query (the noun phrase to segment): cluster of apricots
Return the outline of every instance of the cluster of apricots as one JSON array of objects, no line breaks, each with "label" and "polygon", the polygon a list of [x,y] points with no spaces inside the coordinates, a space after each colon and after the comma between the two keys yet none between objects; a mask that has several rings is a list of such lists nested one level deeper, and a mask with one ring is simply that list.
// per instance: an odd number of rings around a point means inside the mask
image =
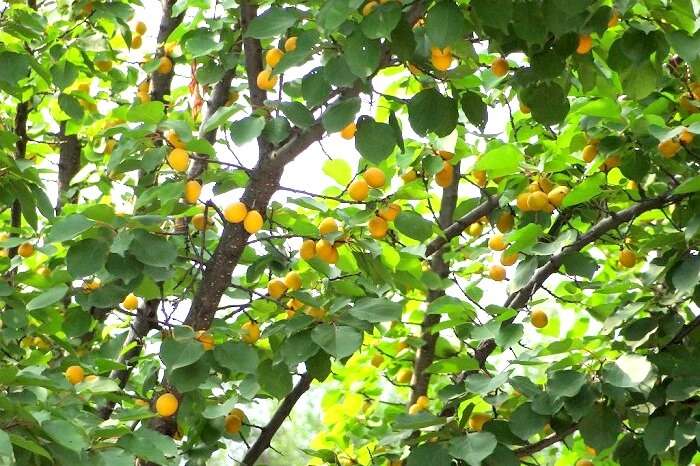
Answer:
[{"label": "cluster of apricots", "polygon": [[284,56],[285,52],[291,52],[297,49],[297,37],[294,36],[287,38],[284,44],[284,51],[278,48],[272,48],[265,53],[265,68],[259,72],[256,81],[257,87],[262,90],[267,91],[273,90],[277,84],[278,80],[278,76],[273,74],[274,67],[277,66]]},{"label": "cluster of apricots", "polygon": [[539,212],[537,211],[552,213],[556,207],[560,207],[564,199],[569,192],[569,188],[565,186],[556,186],[546,177],[541,176],[529,184],[525,192],[518,195],[516,199],[516,204],[519,209],[524,212]]},{"label": "cluster of apricots", "polygon": [[683,146],[692,144],[695,134],[684,128],[677,137],[675,137],[663,140],[658,144],[658,150],[664,158],[670,159],[676,156]]}]

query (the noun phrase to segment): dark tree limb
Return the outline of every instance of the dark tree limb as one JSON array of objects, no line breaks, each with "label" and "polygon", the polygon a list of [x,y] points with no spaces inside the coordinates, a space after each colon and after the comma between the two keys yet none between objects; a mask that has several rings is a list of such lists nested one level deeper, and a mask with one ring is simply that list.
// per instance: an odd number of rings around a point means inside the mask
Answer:
[{"label": "dark tree limb", "polygon": [[[173,17],[172,10],[177,0],[162,0],[162,16],[157,37],[158,47],[157,60],[161,57],[166,56],[164,48],[165,43],[170,35],[181,23],[184,17],[184,12],[179,15]],[[170,92],[171,84],[174,73],[174,66],[170,72],[163,74],[158,71],[154,72],[152,76],[150,96],[152,100],[164,102],[166,97]]]},{"label": "dark tree limb", "polygon": [[514,452],[519,458],[530,456],[542,450],[563,440],[577,431],[578,427],[575,423],[561,432],[556,433],[537,442],[515,449]]},{"label": "dark tree limb", "polygon": [[60,122],[59,137],[60,148],[59,152],[58,175],[58,197],[55,212],[59,216],[64,202],[68,202],[75,203],[78,197],[77,193],[69,198],[67,196],[67,192],[70,186],[70,182],[80,169],[81,147],[76,134],[66,135],[66,121]]},{"label": "dark tree limb", "polygon": [[[29,111],[29,101],[19,103],[16,107],[14,130],[15,135],[18,138],[15,144],[15,160],[26,159],[26,149],[28,141],[27,130],[27,122]],[[17,236],[18,232],[21,227],[21,205],[18,199],[14,199],[11,208],[11,226],[10,237]],[[8,254],[10,259],[17,256],[18,246],[14,246],[9,248]],[[13,269],[7,273],[13,275]]]},{"label": "dark tree limb", "polygon": [[670,347],[684,342],[682,341],[700,326],[700,314],[692,320],[684,325],[671,341],[670,341],[661,348],[660,351],[664,351]]},{"label": "dark tree limb", "polygon": [[270,446],[270,442],[292,410],[294,406],[300,398],[310,387],[312,376],[304,372],[292,390],[283,400],[268,423],[262,428],[258,438],[249,449],[242,461],[241,464],[245,466],[253,466],[265,450]]}]

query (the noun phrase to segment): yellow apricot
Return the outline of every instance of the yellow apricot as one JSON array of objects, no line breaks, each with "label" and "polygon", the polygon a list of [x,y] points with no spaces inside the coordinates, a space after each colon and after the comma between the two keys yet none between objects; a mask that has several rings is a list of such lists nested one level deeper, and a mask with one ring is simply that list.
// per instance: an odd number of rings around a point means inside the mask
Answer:
[{"label": "yellow apricot", "polygon": [[417,404],[413,404],[409,407],[409,411],[408,411],[410,415],[414,415],[426,409],[424,407]]},{"label": "yellow apricot", "polygon": [[694,139],[695,135],[691,132],[686,129],[684,129],[678,137],[678,139],[681,144],[688,145],[692,143]]},{"label": "yellow apricot", "polygon": [[416,400],[415,404],[416,404],[423,407],[423,408],[427,408],[429,405],[429,400],[427,396],[424,395],[420,395]]},{"label": "yellow apricot", "polygon": [[257,322],[249,321],[245,323],[241,326],[242,333],[241,338],[244,342],[249,344],[253,344],[259,340],[260,336],[260,328]]},{"label": "yellow apricot", "polygon": [[503,77],[508,73],[509,65],[506,59],[501,57],[502,58],[498,58],[491,63],[491,70],[494,75],[498,77]]},{"label": "yellow apricot", "polygon": [[533,326],[539,329],[544,328],[548,323],[548,317],[545,311],[541,309],[537,308],[532,311],[530,316],[530,320]]},{"label": "yellow apricot", "polygon": [[132,311],[138,308],[138,298],[134,293],[130,293],[122,300],[121,305],[124,309]]},{"label": "yellow apricot", "polygon": [[592,39],[590,35],[580,35],[578,41],[576,52],[582,55],[589,53],[592,48],[593,44]]},{"label": "yellow apricot", "polygon": [[274,89],[277,83],[278,78],[276,75],[272,75],[272,69],[268,67],[259,73],[256,79],[256,84],[261,90],[270,91]]},{"label": "yellow apricot", "polygon": [[297,46],[297,37],[294,36],[287,38],[284,44],[284,48],[286,52],[290,52],[296,50]]},{"label": "yellow apricot", "polygon": [[186,145],[180,138],[178,134],[174,130],[170,129],[171,130],[166,131],[164,135],[165,139],[175,148],[184,149]]},{"label": "yellow apricot", "polygon": [[147,30],[147,27],[145,23],[141,21],[137,21],[135,24],[134,28],[135,32],[141,35],[145,34]]},{"label": "yellow apricot", "polygon": [[490,238],[488,242],[488,246],[491,250],[496,251],[503,251],[507,246],[503,234],[495,234]]},{"label": "yellow apricot", "polygon": [[134,49],[139,49],[142,45],[142,37],[140,34],[136,34],[132,36],[131,41],[131,48]]},{"label": "yellow apricot", "polygon": [[556,207],[560,206],[563,200],[569,192],[569,188],[565,186],[558,186],[550,191],[548,195],[548,200],[550,204]]},{"label": "yellow apricot", "polygon": [[201,184],[196,180],[190,180],[186,182],[184,190],[184,198],[186,202],[192,204],[196,203],[199,198],[202,188]]},{"label": "yellow apricot", "polygon": [[324,239],[320,239],[316,244],[316,253],[321,260],[330,264],[335,264],[339,257],[338,252],[334,245]]},{"label": "yellow apricot", "polygon": [[383,207],[379,209],[378,215],[387,221],[393,221],[398,216],[401,211],[401,207],[396,203],[392,203],[387,206]]},{"label": "yellow apricot", "polygon": [[319,232],[323,235],[334,233],[339,231],[339,227],[335,219],[328,217],[323,219],[319,225]]},{"label": "yellow apricot", "polygon": [[98,59],[94,61],[95,66],[101,71],[106,72],[107,72],[111,70],[113,65],[112,61],[108,59]]},{"label": "yellow apricot", "polygon": [[175,148],[167,155],[167,161],[170,166],[174,170],[178,172],[185,172],[189,165],[189,154],[184,150],[179,148]]},{"label": "yellow apricot", "polygon": [[246,215],[243,224],[245,230],[250,234],[254,234],[262,228],[263,224],[263,219],[261,214],[256,210],[250,210]]},{"label": "yellow apricot", "polygon": [[159,61],[159,64],[157,70],[160,74],[168,74],[172,72],[173,68],[173,63],[171,59],[167,56],[162,56]]},{"label": "yellow apricot", "polygon": [[380,188],[384,186],[386,182],[386,178],[384,173],[381,169],[374,167],[370,167],[362,175],[364,179],[370,187],[376,188]]},{"label": "yellow apricot", "polygon": [[170,417],[176,413],[179,405],[179,402],[175,395],[171,393],[164,393],[157,398],[155,406],[156,410],[159,415],[163,417]]},{"label": "yellow apricot", "polygon": [[210,222],[209,218],[202,213],[198,213],[192,217],[191,222],[195,229],[199,231],[204,231],[210,226]]},{"label": "yellow apricot", "polygon": [[215,347],[214,337],[206,331],[201,330],[196,333],[195,339],[201,343],[205,351],[211,350]]},{"label": "yellow apricot", "polygon": [[369,220],[368,225],[368,229],[372,237],[376,239],[380,239],[385,237],[387,233],[388,229],[388,225],[386,220],[379,216],[375,216]]},{"label": "yellow apricot", "polygon": [[435,180],[438,185],[443,188],[447,188],[452,184],[454,173],[453,167],[449,162],[445,161],[442,168],[435,176]]},{"label": "yellow apricot", "polygon": [[348,193],[351,198],[356,201],[364,201],[368,197],[369,189],[369,185],[365,180],[360,178],[355,180],[349,185],[348,189]]},{"label": "yellow apricot", "polygon": [[530,194],[529,192],[526,192],[519,194],[516,199],[516,204],[519,209],[526,212],[531,210],[528,204]]},{"label": "yellow apricot", "polygon": [[85,374],[84,369],[80,366],[76,365],[72,365],[67,368],[64,374],[67,380],[70,384],[75,385],[82,382],[85,378]]},{"label": "yellow apricot", "polygon": [[312,307],[310,307],[310,308],[306,310],[305,314],[315,319],[316,320],[322,320],[326,315],[326,310],[322,308]]},{"label": "yellow apricot", "polygon": [[582,157],[585,162],[588,163],[592,162],[596,156],[598,152],[598,148],[597,145],[593,144],[589,144],[584,147],[582,154]]},{"label": "yellow apricot", "polygon": [[489,269],[489,276],[492,280],[497,281],[503,281],[506,277],[506,271],[504,267],[498,264],[492,264]]},{"label": "yellow apricot", "polygon": [[[611,28],[616,26],[619,22],[619,11],[615,9],[613,9],[611,13],[611,15],[607,24],[608,28]],[[577,465],[580,466],[585,466],[583,465]]]},{"label": "yellow apricot", "polygon": [[308,239],[302,242],[300,249],[300,257],[307,261],[311,259],[316,256],[316,243],[312,239]]},{"label": "yellow apricot", "polygon": [[25,242],[25,243],[20,244],[18,247],[17,252],[20,257],[26,258],[30,257],[34,254],[35,250],[34,246],[30,243]]},{"label": "yellow apricot", "polygon": [[229,204],[224,210],[224,216],[225,220],[231,223],[240,223],[244,221],[248,213],[248,210],[244,203],[239,201]]},{"label": "yellow apricot", "polygon": [[268,50],[265,56],[265,62],[269,67],[274,68],[280,61],[284,55],[284,52],[278,48],[273,48]]},{"label": "yellow apricot", "polygon": [[267,285],[268,294],[274,299],[278,299],[287,291],[287,286],[283,280],[278,278],[276,278],[269,281]]},{"label": "yellow apricot", "polygon": [[514,219],[513,215],[508,212],[503,212],[499,217],[496,224],[497,229],[502,233],[506,233],[513,229],[514,223]]},{"label": "yellow apricot", "polygon": [[681,148],[681,144],[673,139],[667,139],[660,142],[658,146],[658,149],[664,158],[671,158],[675,156],[679,152]]},{"label": "yellow apricot", "polygon": [[413,181],[417,179],[417,174],[415,170],[414,169],[410,169],[400,176],[404,182],[404,183],[408,183]]},{"label": "yellow apricot", "polygon": [[468,228],[467,229],[468,234],[473,237],[478,237],[482,234],[483,230],[483,224],[479,222],[475,222],[475,223],[470,224]]},{"label": "yellow apricot", "polygon": [[343,128],[340,132],[341,137],[347,140],[351,139],[355,136],[357,128],[355,122],[351,122]]},{"label": "yellow apricot", "polygon": [[396,379],[398,383],[405,384],[410,383],[411,380],[413,376],[413,371],[409,368],[400,368],[396,375]]},{"label": "yellow apricot", "polygon": [[451,54],[445,55],[431,55],[431,63],[436,70],[441,71],[447,71],[451,66],[453,59]]},{"label": "yellow apricot", "polygon": [[378,2],[373,0],[368,2],[363,6],[362,10],[362,14],[363,16],[367,16],[372,13],[377,6],[378,6]]},{"label": "yellow apricot", "polygon": [[299,290],[302,286],[302,280],[301,276],[298,272],[294,271],[290,271],[285,275],[284,279],[284,283],[288,289],[292,291]]},{"label": "yellow apricot", "polygon": [[482,188],[486,186],[488,182],[487,175],[486,171],[482,170],[474,170],[472,173],[476,181],[477,186],[482,187]]},{"label": "yellow apricot", "polygon": [[240,430],[242,426],[242,420],[240,417],[233,415],[228,415],[225,419],[225,429],[227,433],[232,434],[237,434]]},{"label": "yellow apricot", "polygon": [[518,253],[507,254],[505,251],[501,254],[500,261],[500,263],[504,266],[511,266],[517,261],[518,257]]},{"label": "yellow apricot", "polygon": [[492,419],[490,415],[486,413],[473,413],[470,417],[468,423],[471,430],[478,432],[482,431],[484,425]]},{"label": "yellow apricot", "polygon": [[538,211],[543,210],[547,207],[548,203],[548,196],[544,192],[538,191],[530,194],[527,200],[527,204],[529,209],[534,211]]},{"label": "yellow apricot", "polygon": [[371,362],[372,366],[377,367],[381,366],[384,361],[384,357],[380,354],[376,354],[372,357]]},{"label": "yellow apricot", "polygon": [[629,249],[622,249],[619,254],[618,259],[620,264],[624,267],[629,268],[633,267],[636,263],[637,259],[635,252]]}]

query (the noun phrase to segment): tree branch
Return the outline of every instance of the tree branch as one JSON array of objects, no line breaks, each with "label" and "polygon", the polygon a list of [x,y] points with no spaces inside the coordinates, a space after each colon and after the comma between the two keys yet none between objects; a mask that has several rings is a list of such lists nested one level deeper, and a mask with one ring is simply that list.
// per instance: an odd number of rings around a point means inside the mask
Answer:
[{"label": "tree branch", "polygon": [[[159,48],[155,59],[166,56],[164,48],[165,43],[170,35],[181,23],[184,17],[184,12],[177,16],[172,17],[172,9],[177,0],[163,0],[162,11],[162,16],[157,37]],[[150,95],[152,100],[164,102],[165,98],[170,92],[171,82],[174,75],[174,67],[169,73],[164,74],[157,71],[152,74],[151,86],[152,84]]]},{"label": "tree branch", "polygon": [[578,426],[575,424],[560,432],[539,441],[514,450],[514,453],[520,458],[529,456],[563,440],[577,431]]},{"label": "tree branch", "polygon": [[659,351],[664,351],[670,347],[674,345],[682,343],[683,339],[689,335],[700,326],[700,314],[691,321],[685,324],[680,330],[674,337],[674,338],[662,347]]},{"label": "tree branch", "polygon": [[67,199],[67,192],[70,186],[71,179],[77,174],[80,169],[81,146],[76,134],[66,135],[66,120],[60,123],[58,139],[60,144],[58,170],[58,197],[55,210],[57,215],[60,215],[63,204],[67,201],[72,203],[76,202],[78,195],[77,193]]}]

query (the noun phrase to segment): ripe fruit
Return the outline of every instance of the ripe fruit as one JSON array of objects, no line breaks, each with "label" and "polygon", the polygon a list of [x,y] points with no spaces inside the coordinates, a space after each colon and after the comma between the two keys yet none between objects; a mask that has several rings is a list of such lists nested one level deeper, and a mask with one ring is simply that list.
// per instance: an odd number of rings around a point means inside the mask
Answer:
[{"label": "ripe fruit", "polygon": [[441,49],[434,46],[431,50],[431,62],[434,68],[439,71],[447,71],[450,67],[452,63],[452,56],[451,49],[448,47]]},{"label": "ripe fruit", "polygon": [[401,211],[401,207],[396,203],[392,203],[387,206],[383,207],[379,209],[378,215],[387,221],[393,221],[398,216]]},{"label": "ripe fruit", "polygon": [[621,162],[621,159],[619,155],[614,154],[609,156],[604,160],[604,168],[607,172],[613,168],[620,166]]},{"label": "ripe fruit", "polygon": [[481,234],[483,230],[483,224],[479,223],[480,222],[477,222],[470,224],[468,228],[467,229],[468,234],[473,237],[479,237]]},{"label": "ripe fruit", "polygon": [[265,56],[265,62],[269,67],[273,68],[277,65],[284,55],[284,52],[278,48],[273,48],[268,50]]},{"label": "ripe fruit", "polygon": [[261,71],[260,72],[257,77],[256,80],[257,85],[261,90],[270,91],[274,89],[277,83],[278,78],[276,75],[272,75],[272,68],[268,67]]},{"label": "ripe fruit", "polygon": [[370,187],[377,188],[382,188],[386,182],[386,178],[384,172],[378,168],[374,167],[370,167],[362,175],[365,180]]},{"label": "ripe fruit", "polygon": [[208,227],[210,222],[208,218],[202,213],[198,213],[193,216],[191,222],[195,229],[199,231],[205,231]]},{"label": "ripe fruit", "polygon": [[514,223],[514,219],[513,215],[508,212],[503,212],[500,216],[497,221],[496,226],[498,230],[502,233],[506,233],[513,229]]},{"label": "ripe fruit", "polygon": [[526,192],[519,194],[516,199],[516,204],[519,209],[525,212],[531,210],[529,207],[528,203],[530,195],[530,193]]},{"label": "ripe fruit", "polygon": [[166,42],[163,47],[164,54],[170,56],[173,54],[178,44],[175,42]]},{"label": "ripe fruit", "polygon": [[278,278],[276,278],[269,281],[267,287],[268,292],[270,296],[274,299],[278,299],[286,292],[287,288],[286,282]]},{"label": "ripe fruit", "polygon": [[444,150],[440,150],[439,149],[438,154],[443,160],[450,160],[453,158],[454,154],[451,152]]},{"label": "ripe fruit", "polygon": [[171,393],[164,393],[157,398],[155,405],[156,411],[159,415],[163,417],[167,417],[171,416],[176,413],[179,405],[178,399]]},{"label": "ripe fruit", "polygon": [[90,292],[100,288],[101,286],[101,280],[98,278],[92,278],[94,279],[84,281],[82,287],[83,291]]},{"label": "ripe fruit", "polygon": [[388,230],[388,225],[385,219],[379,216],[375,216],[369,220],[368,224],[368,228],[371,236],[376,239],[380,239],[385,237]]},{"label": "ripe fruit", "polygon": [[383,363],[384,359],[384,358],[381,354],[377,354],[372,357],[371,362],[372,366],[379,368],[378,367]]},{"label": "ripe fruit", "polygon": [[18,247],[17,252],[21,257],[26,258],[31,257],[34,253],[35,250],[33,245],[30,243],[23,243]]},{"label": "ripe fruit", "polygon": [[483,170],[474,170],[472,173],[476,181],[477,186],[482,187],[482,188],[486,186],[488,182],[486,172]]},{"label": "ripe fruit", "polygon": [[240,431],[242,424],[242,418],[236,415],[230,414],[225,417],[225,429],[227,433],[232,434],[236,434]]},{"label": "ripe fruit", "polygon": [[138,305],[138,297],[132,293],[129,293],[124,299],[121,303],[121,305],[124,309],[129,310],[133,310],[137,309]]},{"label": "ripe fruit", "polygon": [[263,220],[262,216],[259,212],[255,210],[250,210],[246,215],[243,224],[244,228],[249,234],[253,234],[260,230],[263,224]]},{"label": "ripe fruit", "polygon": [[445,161],[442,168],[435,176],[435,180],[437,184],[441,187],[446,188],[452,184],[454,172],[452,165],[449,162]]},{"label": "ripe fruit", "polygon": [[369,190],[369,186],[367,182],[363,179],[357,179],[351,183],[348,188],[348,193],[351,198],[356,201],[364,201],[368,196]]},{"label": "ripe fruit", "polygon": [[468,423],[471,430],[478,432],[482,431],[483,426],[492,419],[490,415],[485,413],[473,413],[470,417]]},{"label": "ripe fruit", "polygon": [[233,202],[227,206],[224,210],[224,217],[228,222],[233,223],[239,223],[245,220],[248,213],[247,208],[244,203],[240,202]]},{"label": "ripe fruit", "polygon": [[622,249],[619,254],[618,260],[623,267],[629,268],[633,267],[636,263],[637,258],[635,252],[631,250],[627,249]]},{"label": "ripe fruit", "polygon": [[367,16],[372,13],[377,6],[378,6],[378,2],[373,0],[368,2],[363,6],[362,10],[362,14],[363,16]]},{"label": "ripe fruit", "polygon": [[351,139],[355,136],[357,128],[355,123],[351,122],[343,128],[340,132],[341,137],[347,140]]},{"label": "ripe fruit", "polygon": [[558,186],[550,191],[548,195],[548,199],[549,203],[556,207],[559,207],[565,197],[569,192],[569,188],[565,186]]},{"label": "ripe fruit", "polygon": [[488,246],[491,250],[496,251],[503,251],[507,246],[504,238],[502,234],[496,234],[490,238],[488,242]]},{"label": "ripe fruit", "polygon": [[134,28],[135,32],[141,35],[145,34],[147,30],[147,27],[145,23],[141,21],[137,21],[139,22],[136,22]]},{"label": "ripe fruit", "polygon": [[300,249],[300,256],[302,259],[307,261],[311,259],[316,256],[316,244],[312,239],[308,239],[302,242]]},{"label": "ripe fruit", "polygon": [[334,245],[325,239],[320,239],[316,244],[316,253],[321,260],[330,264],[335,264],[338,259],[338,254],[337,250]]},{"label": "ripe fruit", "polygon": [[245,323],[241,326],[242,333],[241,338],[244,342],[249,344],[253,344],[259,340],[260,334],[260,328],[257,322],[249,321]]},{"label": "ripe fruit", "polygon": [[537,211],[543,210],[547,207],[548,203],[548,196],[544,192],[538,191],[530,194],[527,200],[527,205],[530,210]]},{"label": "ripe fruit", "polygon": [[190,180],[186,182],[184,190],[184,198],[186,202],[192,204],[196,203],[200,196],[202,187],[200,183],[196,180]]},{"label": "ripe fruit", "polygon": [[498,58],[491,63],[491,70],[494,75],[498,77],[504,77],[508,72],[509,67],[508,63],[506,59],[501,57],[502,58]]},{"label": "ripe fruit", "polygon": [[548,323],[548,317],[545,311],[541,309],[534,309],[531,313],[530,319],[533,326],[537,328],[544,328]]},{"label": "ripe fruit", "polygon": [[414,415],[417,414],[425,409],[425,408],[417,404],[413,404],[409,407],[409,411],[408,411],[410,415]]},{"label": "ripe fruit", "polygon": [[293,36],[294,37],[290,37],[285,41],[284,46],[285,51],[288,52],[294,51],[297,47],[297,37]]},{"label": "ripe fruit", "polygon": [[67,368],[64,374],[67,380],[70,384],[75,385],[82,382],[85,377],[85,373],[83,368],[77,365],[72,365]]},{"label": "ripe fruit", "polygon": [[101,71],[106,72],[110,71],[111,70],[113,65],[111,60],[107,59],[99,59],[94,61],[95,66]]},{"label": "ripe fruit", "polygon": [[592,39],[589,35],[579,35],[578,45],[576,51],[579,54],[583,55],[589,53],[592,48],[593,44]]},{"label": "ripe fruit", "polygon": [[417,179],[417,174],[415,170],[411,169],[402,174],[401,177],[404,182],[404,183],[408,183]]},{"label": "ripe fruit", "polygon": [[292,298],[287,301],[286,306],[291,309],[295,311],[300,309],[303,308],[304,304],[300,301],[298,299]]},{"label": "ripe fruit", "polygon": [[[171,145],[176,148],[183,149],[185,148],[185,143],[181,140],[179,136],[175,131],[171,129],[165,132],[164,136],[167,141]],[[148,90],[147,86],[144,92],[148,94]],[[147,80],[143,82],[147,84]],[[140,88],[138,92],[141,92]]]},{"label": "ripe fruit", "polygon": [[518,253],[507,254],[506,252],[501,253],[500,262],[503,266],[511,266],[517,261],[518,257]]},{"label": "ripe fruit", "polygon": [[[611,15],[607,24],[608,28],[611,28],[616,26],[619,22],[619,11],[615,9],[613,9]],[[585,466],[583,465],[576,465],[579,466]]]},{"label": "ripe fruit", "polygon": [[160,74],[168,74],[172,72],[173,68],[173,64],[171,60],[168,56],[162,56],[159,61],[159,64],[157,70]]},{"label": "ripe fruit", "polygon": [[245,414],[241,409],[237,408],[233,408],[228,414],[229,416],[233,416],[237,417],[242,420],[245,420]]},{"label": "ripe fruit", "polygon": [[184,172],[187,170],[189,163],[189,157],[188,153],[184,150],[179,148],[175,148],[168,154],[167,159],[168,164],[177,172]]},{"label": "ripe fruit", "polygon": [[319,226],[319,232],[323,235],[333,233],[339,231],[339,227],[335,219],[329,217],[323,219]]},{"label": "ripe fruit", "polygon": [[692,143],[694,139],[695,135],[686,129],[684,129],[678,137],[679,142],[682,144],[687,145]]},{"label": "ripe fruit", "polygon": [[587,459],[579,459],[575,464],[575,466],[593,466],[593,462]]},{"label": "ripe fruit", "polygon": [[316,320],[321,320],[325,317],[326,313],[326,310],[322,308],[312,307],[305,312],[305,314],[315,319]]},{"label": "ripe fruit", "polygon": [[415,404],[420,406],[424,408],[427,408],[429,404],[429,400],[427,396],[423,395],[420,395],[416,400]]},{"label": "ripe fruit", "polygon": [[302,282],[301,275],[295,271],[291,271],[286,274],[284,279],[284,283],[288,289],[292,291],[299,290],[302,286]]},{"label": "ripe fruit", "polygon": [[398,383],[400,383],[405,384],[410,383],[411,380],[413,375],[413,371],[409,368],[400,368],[396,375],[396,379]]},{"label": "ripe fruit", "polygon": [[132,36],[131,41],[131,48],[134,49],[139,49],[142,45],[142,37],[140,34],[136,34]]},{"label": "ripe fruit", "polygon": [[489,276],[492,280],[497,281],[501,281],[505,279],[506,275],[506,271],[504,267],[500,265],[496,264],[494,264],[490,266],[489,271]]},{"label": "ripe fruit", "polygon": [[596,156],[598,152],[598,148],[597,145],[593,144],[589,144],[584,147],[582,154],[582,157],[585,162],[588,163],[592,162]]},{"label": "ripe fruit", "polygon": [[679,152],[681,148],[681,144],[673,139],[667,139],[660,142],[658,146],[658,149],[664,158],[671,158],[675,156]]},{"label": "ripe fruit", "polygon": [[214,339],[212,335],[202,330],[201,330],[196,333],[195,339],[201,343],[205,351],[208,351],[213,349],[215,345]]}]

